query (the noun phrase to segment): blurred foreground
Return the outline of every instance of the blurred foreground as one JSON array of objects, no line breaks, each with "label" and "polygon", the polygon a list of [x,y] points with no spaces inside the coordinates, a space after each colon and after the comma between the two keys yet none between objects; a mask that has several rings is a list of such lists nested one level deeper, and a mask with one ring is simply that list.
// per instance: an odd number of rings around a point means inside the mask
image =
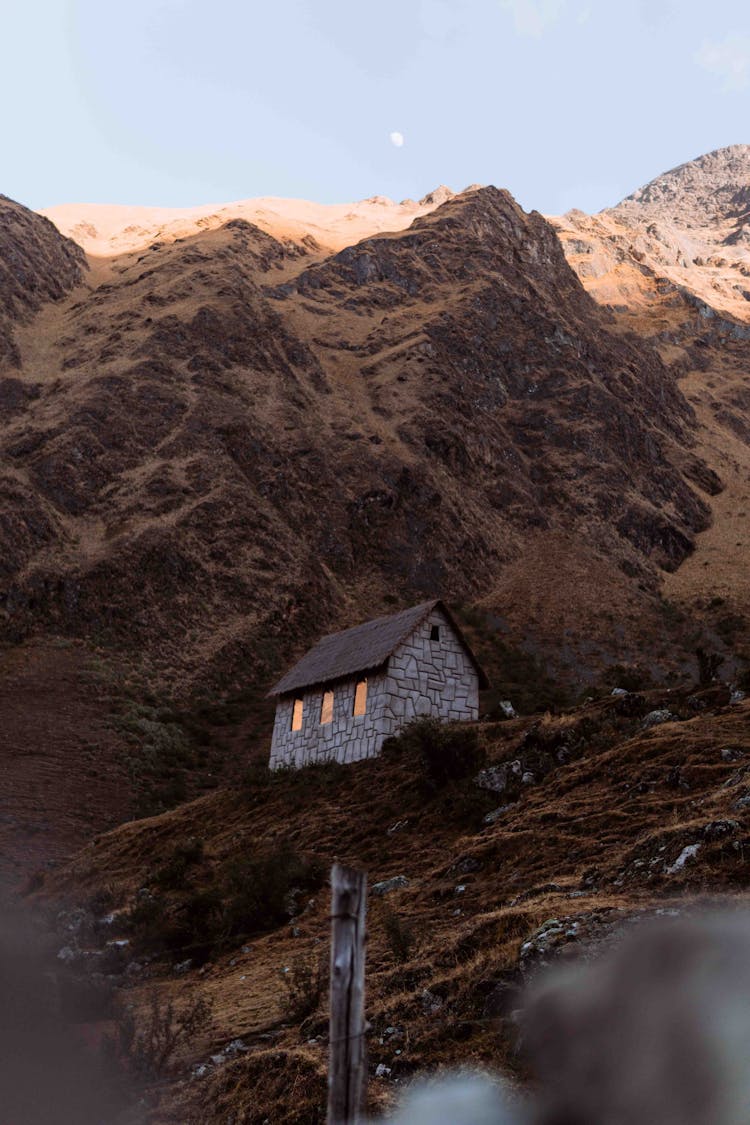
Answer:
[{"label": "blurred foreground", "polygon": [[400,1125],[520,1125],[523,1121],[537,1125],[746,1125],[750,1117],[750,915],[738,913],[648,923],[599,961],[549,973],[532,989],[523,1014],[524,1043],[536,1080],[531,1095],[523,1100],[490,1079],[468,1075],[415,1087],[394,1119]]},{"label": "blurred foreground", "polygon": [[0,908],[0,1120],[3,1125],[136,1125],[141,1119],[131,1111],[134,1099],[117,1067],[104,1063],[98,1043],[87,1043],[81,1026],[68,1020],[54,953],[39,932],[15,910],[3,904]]}]

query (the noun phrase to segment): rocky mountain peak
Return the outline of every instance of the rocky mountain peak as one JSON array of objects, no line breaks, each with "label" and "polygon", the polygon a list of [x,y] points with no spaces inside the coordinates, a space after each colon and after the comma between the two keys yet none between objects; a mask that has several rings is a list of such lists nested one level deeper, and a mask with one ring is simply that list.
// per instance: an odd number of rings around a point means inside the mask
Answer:
[{"label": "rocky mountain peak", "polygon": [[441,185],[424,196],[419,202],[420,206],[440,205],[453,198],[456,194],[450,188],[445,185]]},{"label": "rocky mountain peak", "polygon": [[750,145],[739,144],[712,151],[662,174],[627,197],[615,210],[632,210],[634,205],[651,210],[654,214],[683,227],[702,226],[711,221],[745,220],[750,206]]}]

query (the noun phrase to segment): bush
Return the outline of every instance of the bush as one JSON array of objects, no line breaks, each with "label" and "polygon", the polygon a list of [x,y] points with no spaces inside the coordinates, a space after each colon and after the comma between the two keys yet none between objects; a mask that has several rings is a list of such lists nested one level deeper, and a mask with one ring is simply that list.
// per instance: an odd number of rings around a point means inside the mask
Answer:
[{"label": "bush", "polygon": [[187,882],[187,877],[189,869],[203,860],[203,842],[196,838],[191,838],[183,844],[176,845],[166,862],[158,869],[153,878],[154,884],[163,890],[175,890],[184,888]]},{"label": "bush", "polygon": [[197,963],[203,963],[215,950],[224,948],[234,939],[275,928],[288,920],[295,912],[296,894],[317,890],[323,884],[326,873],[321,861],[301,856],[286,844],[264,855],[233,860],[212,885],[175,898],[165,895],[164,890],[182,890],[187,882],[186,872],[203,854],[201,841],[192,840],[176,849],[154,878],[155,893],[142,889],[128,915],[129,927],[137,952],[189,956]]},{"label": "bush", "polygon": [[708,686],[718,679],[718,673],[721,666],[724,662],[724,657],[715,652],[711,652],[699,647],[696,651],[696,656],[698,664],[699,678],[699,682],[700,686]]},{"label": "bush", "polygon": [[433,717],[417,719],[408,724],[397,737],[386,740],[384,747],[385,752],[400,750],[417,754],[431,789],[440,789],[452,782],[460,780],[476,773],[484,764],[485,752],[479,743],[477,727],[466,724],[445,724]]},{"label": "bush", "polygon": [[274,928],[290,918],[294,912],[294,892],[317,890],[324,882],[325,872],[319,860],[302,857],[287,845],[283,845],[278,851],[264,856],[238,860],[231,864],[227,873],[228,900],[224,909],[224,932],[226,936],[242,936]]},{"label": "bush", "polygon": [[156,988],[150,994],[148,1012],[140,1026],[132,1008],[125,1009],[117,1020],[114,1039],[109,1042],[109,1050],[127,1063],[131,1070],[140,1075],[155,1077],[168,1071],[178,1047],[184,1042],[191,1040],[209,1025],[212,1012],[210,1005],[204,998],[197,999],[177,1013],[172,1000],[162,1001]]},{"label": "bush", "polygon": [[326,974],[322,958],[298,959],[291,967],[283,969],[280,975],[286,993],[282,1003],[282,1010],[285,1018],[292,1023],[301,1023],[316,1012],[327,988]]}]

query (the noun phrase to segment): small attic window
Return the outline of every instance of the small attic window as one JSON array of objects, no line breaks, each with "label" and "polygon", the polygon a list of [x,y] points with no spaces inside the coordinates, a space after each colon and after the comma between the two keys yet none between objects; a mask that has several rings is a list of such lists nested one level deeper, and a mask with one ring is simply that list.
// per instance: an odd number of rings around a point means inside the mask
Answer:
[{"label": "small attic window", "polygon": [[432,625],[430,635],[430,641],[440,641],[440,625]]},{"label": "small attic window", "polygon": [[330,723],[333,718],[333,712],[334,694],[332,690],[323,692],[320,721],[321,725]]},{"label": "small attic window", "polygon": [[364,679],[357,682],[355,689],[353,715],[355,716],[362,716],[366,714],[367,692],[367,680]]},{"label": "small attic window", "polygon": [[291,730],[294,731],[298,731],[302,729],[303,713],[303,699],[299,697],[294,700],[292,715]]}]

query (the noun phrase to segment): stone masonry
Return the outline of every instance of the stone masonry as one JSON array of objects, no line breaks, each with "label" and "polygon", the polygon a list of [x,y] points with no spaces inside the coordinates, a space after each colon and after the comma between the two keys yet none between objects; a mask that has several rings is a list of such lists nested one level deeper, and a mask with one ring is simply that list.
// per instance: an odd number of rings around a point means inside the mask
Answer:
[{"label": "stone masonry", "polygon": [[[479,676],[470,656],[446,615],[437,605],[388,658],[387,665],[367,675],[367,697],[366,714],[353,716],[355,686],[363,676],[359,675],[279,697],[271,747],[270,768],[298,767],[313,763],[333,761],[348,763],[378,755],[385,738],[396,733],[408,722],[418,716],[433,716],[445,721],[474,721],[478,718],[479,698]],[[323,693],[326,689],[334,692],[333,720],[325,725],[320,722]],[[292,716],[295,697],[303,700],[302,729],[292,731]],[[433,626],[439,627],[439,639],[431,640]]]}]

